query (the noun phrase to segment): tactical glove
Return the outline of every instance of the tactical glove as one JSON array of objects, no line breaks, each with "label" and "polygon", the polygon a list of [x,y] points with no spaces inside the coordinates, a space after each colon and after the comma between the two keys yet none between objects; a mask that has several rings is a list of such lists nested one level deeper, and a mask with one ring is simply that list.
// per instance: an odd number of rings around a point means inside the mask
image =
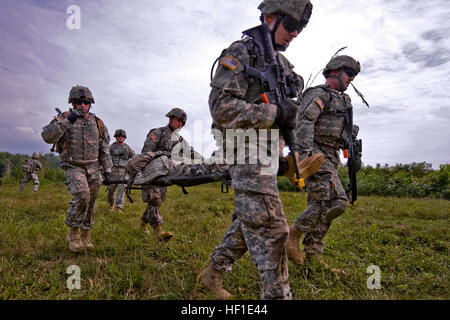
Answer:
[{"label": "tactical glove", "polygon": [[295,129],[296,122],[297,106],[290,101],[289,100],[285,100],[278,104],[277,112],[275,120],[275,124],[283,131],[286,131]]},{"label": "tactical glove", "polygon": [[73,124],[77,119],[83,117],[84,115],[84,113],[80,110],[74,109],[69,113],[68,118],[68,120]]},{"label": "tactical glove", "polygon": [[104,177],[103,184],[105,185],[109,185],[111,180],[111,173],[107,172],[105,174],[104,172]]}]

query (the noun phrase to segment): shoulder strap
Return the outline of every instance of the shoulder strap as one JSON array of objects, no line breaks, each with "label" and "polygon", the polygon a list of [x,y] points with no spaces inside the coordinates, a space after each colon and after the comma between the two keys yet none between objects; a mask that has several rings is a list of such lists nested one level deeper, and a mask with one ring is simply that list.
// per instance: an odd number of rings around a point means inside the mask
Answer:
[{"label": "shoulder strap", "polygon": [[104,131],[105,126],[103,121],[101,119],[94,115],[97,125],[97,126],[99,133],[99,139],[101,139],[103,137]]}]

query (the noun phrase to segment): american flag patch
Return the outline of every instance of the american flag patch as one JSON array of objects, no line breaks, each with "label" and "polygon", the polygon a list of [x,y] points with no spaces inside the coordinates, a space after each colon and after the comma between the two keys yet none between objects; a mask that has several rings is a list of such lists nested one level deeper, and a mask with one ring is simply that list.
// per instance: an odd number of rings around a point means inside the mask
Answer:
[{"label": "american flag patch", "polygon": [[322,112],[324,108],[324,104],[323,101],[319,98],[318,97],[315,101],[320,108]]},{"label": "american flag patch", "polygon": [[153,140],[152,141],[156,143],[157,142],[157,138],[155,134],[153,134],[149,137]]},{"label": "american flag patch", "polygon": [[220,63],[221,64],[226,67],[232,70],[235,70],[240,64],[241,63],[232,57],[228,55],[224,57]]}]

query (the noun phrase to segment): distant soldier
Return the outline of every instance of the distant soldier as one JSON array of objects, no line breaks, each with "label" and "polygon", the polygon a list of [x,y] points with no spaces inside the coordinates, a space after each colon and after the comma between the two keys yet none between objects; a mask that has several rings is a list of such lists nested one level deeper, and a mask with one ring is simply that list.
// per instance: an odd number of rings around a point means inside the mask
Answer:
[{"label": "distant soldier", "polygon": [[[172,108],[165,116],[170,118],[168,125],[159,128],[151,129],[148,134],[141,153],[163,151],[170,155],[176,146],[180,147],[180,151],[184,150],[188,150],[190,157],[202,159],[201,155],[194,151],[194,149],[178,134],[178,130],[184,126],[187,120],[187,115],[183,109],[179,108]],[[151,234],[147,227],[149,223],[152,227],[159,241],[169,241],[174,234],[169,231],[163,231],[161,227],[163,222],[163,218],[160,212],[160,208],[166,196],[167,191],[167,187],[149,186],[142,190],[142,200],[147,203],[147,207],[141,219],[141,226],[146,234]]]},{"label": "distant soldier", "polygon": [[324,247],[322,241],[330,227],[332,220],[343,214],[347,206],[347,197],[343,187],[338,177],[337,167],[340,162],[339,150],[348,148],[348,142],[344,132],[346,124],[350,126],[356,136],[359,127],[346,123],[346,111],[352,108],[350,97],[344,92],[360,71],[360,63],[348,55],[341,55],[333,58],[328,62],[323,72],[326,81],[324,85],[320,85],[306,90],[300,102],[296,132],[299,145],[300,160],[314,153],[321,153],[324,157],[324,162],[318,172],[306,179],[306,184],[308,192],[308,205],[305,211],[298,217],[290,228],[290,232],[287,249],[289,259],[299,266],[305,263],[304,259],[299,249],[300,238],[304,235],[303,243],[307,262],[314,260],[325,269],[330,271],[344,274],[343,270],[331,269],[320,257]]},{"label": "distant soldier", "polygon": [[[293,132],[297,107],[292,99],[297,97],[297,88],[303,81],[293,70],[293,66],[282,54],[308,23],[312,10],[312,5],[309,0],[263,0],[259,6],[262,25],[257,30],[265,30],[263,44],[259,44],[258,36],[248,36],[230,45],[220,56],[220,63],[210,85],[209,107],[213,122],[213,128],[219,130],[228,142],[228,134],[239,130],[258,131],[258,146],[245,143],[245,153],[250,154],[254,148],[266,154],[271,153],[271,136],[278,137],[278,132]],[[261,283],[262,299],[291,299],[288,277],[288,261],[285,247],[288,237],[289,227],[284,213],[277,186],[277,171],[270,171],[262,159],[253,164],[246,159],[246,163],[230,162],[230,172],[235,198],[235,202],[231,225],[220,243],[211,254],[210,265],[199,274],[197,280],[218,299],[227,299],[232,295],[222,287],[222,273],[231,271],[233,263],[240,258],[248,251],[258,270]],[[276,86],[273,90],[284,96],[278,101],[269,101],[264,94],[266,89],[256,76],[268,70],[277,76]],[[234,149],[226,147],[226,153],[238,153],[235,145]],[[275,59],[277,69],[267,70],[269,62],[274,66]]]},{"label": "distant soldier", "polygon": [[[120,180],[127,179],[126,172],[125,168],[129,159],[133,157],[135,154],[131,147],[123,141],[127,138],[125,129],[116,129],[114,136],[117,140],[112,144],[110,146],[110,154],[112,161],[113,165],[111,173],[111,180]],[[114,201],[116,204],[116,210],[120,213],[124,208],[124,202],[125,192],[123,184],[111,184],[107,186],[108,193],[107,196],[107,200],[110,206],[110,211],[114,211]]]},{"label": "distant soldier", "polygon": [[30,180],[32,180],[34,185],[33,186],[33,192],[37,192],[39,187],[38,171],[42,170],[42,164],[38,161],[39,155],[35,152],[34,152],[31,159],[26,159],[23,164],[21,168],[23,173],[25,174],[22,180],[21,179],[21,184],[18,192],[22,192],[25,186],[28,182]]},{"label": "distant soldier", "polygon": [[41,134],[45,142],[51,144],[56,142],[56,149],[61,157],[60,163],[65,175],[65,182],[69,191],[74,198],[70,201],[70,206],[67,212],[65,223],[69,228],[66,239],[70,250],[74,252],[80,252],[94,247],[90,240],[90,231],[93,227],[94,219],[95,204],[102,181],[101,169],[106,177],[104,183],[107,184],[110,177],[112,164],[109,154],[109,145],[110,137],[107,129],[102,120],[94,114],[89,112],[91,104],[95,102],[91,92],[87,87],[76,85],[70,91],[68,102],[73,105],[73,110],[58,116],[44,127]]}]

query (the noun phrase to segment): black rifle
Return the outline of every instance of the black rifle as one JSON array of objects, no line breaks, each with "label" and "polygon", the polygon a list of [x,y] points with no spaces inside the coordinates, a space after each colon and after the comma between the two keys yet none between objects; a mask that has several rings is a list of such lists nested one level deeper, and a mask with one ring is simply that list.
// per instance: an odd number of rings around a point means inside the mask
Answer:
[{"label": "black rifle", "polygon": [[[286,75],[280,65],[277,61],[271,38],[270,30],[266,24],[262,24],[258,26],[244,31],[243,34],[251,37],[256,44],[260,52],[265,58],[266,65],[264,71],[259,70],[249,65],[245,65],[245,71],[248,76],[259,79],[262,88],[264,92],[261,96],[261,100],[265,103],[275,104],[279,107],[282,107],[282,102],[296,96],[296,91],[295,80],[291,77]],[[295,142],[295,134],[294,130],[284,130],[280,128],[285,141],[289,147],[295,162],[298,161],[298,154],[293,149]],[[296,179],[300,180],[301,176],[298,169],[298,163],[295,164]]]},{"label": "black rifle", "polygon": [[[63,112],[57,107],[54,109],[56,110],[58,114],[57,117],[62,117],[63,119],[64,115],[63,117]],[[55,150],[56,144],[55,142],[52,146],[53,147],[49,150],[52,152],[56,151]]]},{"label": "black rifle", "polygon": [[347,108],[345,114],[345,129],[347,148],[348,148],[347,153],[344,149],[344,156],[348,158],[347,163],[349,179],[349,183],[347,189],[347,195],[352,205],[356,203],[357,197],[357,183],[356,174],[360,169],[361,165],[362,143],[362,139],[356,139],[356,134],[353,129],[353,108]]}]

